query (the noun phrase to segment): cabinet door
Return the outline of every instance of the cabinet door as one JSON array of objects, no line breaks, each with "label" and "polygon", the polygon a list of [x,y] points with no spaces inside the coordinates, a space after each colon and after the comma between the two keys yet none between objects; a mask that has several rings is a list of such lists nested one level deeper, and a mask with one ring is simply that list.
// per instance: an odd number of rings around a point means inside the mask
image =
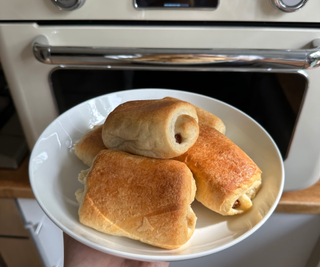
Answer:
[{"label": "cabinet door", "polygon": [[29,231],[23,227],[24,225],[19,209],[18,209],[14,199],[6,198],[0,198],[0,266],[9,267],[43,267],[43,264],[33,240],[30,235]]},{"label": "cabinet door", "polygon": [[24,228],[24,224],[19,211],[14,200],[15,199],[7,198],[0,198],[0,237],[27,237],[29,236],[29,232],[28,230]]},{"label": "cabinet door", "polygon": [[0,264],[2,267],[1,262],[6,267],[31,267],[29,266],[38,267],[43,267],[43,265],[37,250],[32,239],[29,237],[24,238],[0,238]]}]

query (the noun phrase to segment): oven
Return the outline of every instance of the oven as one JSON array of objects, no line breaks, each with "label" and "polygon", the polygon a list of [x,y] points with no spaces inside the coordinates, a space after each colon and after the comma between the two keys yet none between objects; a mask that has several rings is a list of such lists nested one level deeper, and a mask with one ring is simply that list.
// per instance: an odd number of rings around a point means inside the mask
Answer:
[{"label": "oven", "polygon": [[[15,107],[19,116],[30,151],[43,130],[60,114],[72,107],[90,98],[117,91],[139,88],[162,88],[189,91],[213,97],[234,106],[249,115],[265,128],[277,144],[284,160],[286,178],[285,191],[303,189],[317,182],[320,175],[320,104],[320,71],[318,67],[320,56],[320,19],[318,15],[320,2],[313,0],[222,0],[183,0],[179,1],[131,0],[122,1],[102,0],[91,1],[79,0],[35,0],[25,1],[12,0],[0,2],[0,55],[5,75]],[[223,120],[225,114],[216,114]]]}]

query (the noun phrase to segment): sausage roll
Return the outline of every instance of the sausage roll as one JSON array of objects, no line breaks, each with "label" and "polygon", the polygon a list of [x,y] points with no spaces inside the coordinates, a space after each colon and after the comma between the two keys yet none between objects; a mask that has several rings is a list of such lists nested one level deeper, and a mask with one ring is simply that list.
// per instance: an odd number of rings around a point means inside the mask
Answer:
[{"label": "sausage roll", "polygon": [[102,126],[104,125],[95,125],[94,128],[84,135],[80,140],[80,141],[75,144],[74,149],[76,156],[81,160],[88,166],[91,166],[92,162],[95,157],[101,150],[106,149],[106,148],[102,140]]},{"label": "sausage roll", "polygon": [[196,141],[199,133],[198,118],[196,110],[190,103],[174,99],[159,99],[155,100],[141,100],[125,102],[114,109],[108,116],[105,121],[102,132],[102,138],[105,145],[110,149],[128,152],[133,154],[156,158],[172,158],[180,155],[187,151]]},{"label": "sausage roll", "polygon": [[175,159],[186,163],[193,173],[197,186],[196,199],[208,208],[223,215],[233,215],[242,213],[247,210],[252,206],[252,201],[259,189],[261,184],[261,171],[257,165],[250,159],[248,155],[224,135],[215,129],[206,125],[200,125],[200,130],[199,137],[195,145],[182,155]]},{"label": "sausage roll", "polygon": [[168,249],[178,248],[187,242],[195,231],[196,217],[190,205],[194,201],[196,186],[191,171],[184,163],[168,159],[154,159],[130,154],[125,152],[110,150],[102,150],[95,159],[90,169],[80,173],[79,181],[84,184],[84,189],[77,190],[76,197],[79,204],[78,214],[80,222],[85,225],[107,234],[128,237],[155,246]]}]

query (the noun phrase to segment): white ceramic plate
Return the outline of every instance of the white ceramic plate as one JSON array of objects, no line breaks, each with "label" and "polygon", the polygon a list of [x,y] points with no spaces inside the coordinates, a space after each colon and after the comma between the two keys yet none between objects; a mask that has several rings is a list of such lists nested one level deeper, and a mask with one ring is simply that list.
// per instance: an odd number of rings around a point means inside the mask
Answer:
[{"label": "white ceramic plate", "polygon": [[[173,261],[190,259],[208,255],[222,250],[234,245],[252,234],[269,218],[276,206],[283,190],[284,180],[284,168],[282,158],[276,145],[267,132],[252,119],[237,109],[220,101],[201,95],[181,91],[161,89],[138,89],[113,93],[98,97],[80,104],[61,115],[46,128],[36,143],[31,155],[29,168],[30,182],[35,196],[39,204],[50,219],[65,232],[82,243],[103,252],[128,258],[147,261]],[[74,154],[73,145],[88,131],[95,125],[103,122],[108,114],[119,104],[130,100],[143,99],[157,99],[170,96],[187,101],[216,115],[222,119],[226,126],[226,136],[246,152],[256,163],[262,171],[262,188],[253,201],[253,207],[246,214],[229,217],[224,217],[209,210],[196,201],[191,205],[198,218],[195,231],[191,239],[181,248],[174,250],[167,250],[151,246],[131,239],[104,234],[78,223],[78,204],[75,197],[75,191],[84,186],[79,183],[77,178],[80,171],[87,168]]]}]

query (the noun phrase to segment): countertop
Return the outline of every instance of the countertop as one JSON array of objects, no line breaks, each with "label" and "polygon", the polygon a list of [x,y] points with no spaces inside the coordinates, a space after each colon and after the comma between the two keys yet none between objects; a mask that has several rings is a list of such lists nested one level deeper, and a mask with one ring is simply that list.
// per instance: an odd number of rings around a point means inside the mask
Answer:
[{"label": "countertop", "polygon": [[0,197],[13,198],[34,198],[34,196],[29,182],[28,167],[29,159],[28,155],[23,161],[18,169],[12,170],[14,169],[4,169],[0,168]]},{"label": "countertop", "polygon": [[[316,184],[304,190],[288,192],[284,192],[278,205],[275,212],[293,213],[320,214],[320,179]],[[11,198],[34,198],[34,196],[29,182],[28,169],[29,155],[23,161],[19,168],[15,170],[5,169],[0,169],[0,197]]]}]

